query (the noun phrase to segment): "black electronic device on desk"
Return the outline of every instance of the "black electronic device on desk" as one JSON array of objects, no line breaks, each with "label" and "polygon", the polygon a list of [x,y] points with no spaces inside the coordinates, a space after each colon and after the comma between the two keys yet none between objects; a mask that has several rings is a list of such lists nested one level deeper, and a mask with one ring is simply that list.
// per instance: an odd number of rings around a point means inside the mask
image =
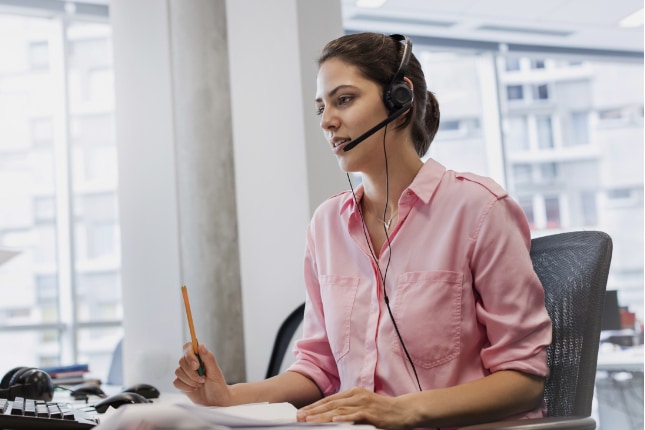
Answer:
[{"label": "black electronic device on desk", "polygon": [[121,392],[108,397],[99,401],[94,404],[96,411],[100,413],[105,413],[109,407],[117,408],[125,404],[152,403],[152,400],[148,399],[142,395],[131,392]]},{"label": "black electronic device on desk", "polygon": [[98,413],[72,408],[69,404],[62,402],[48,402],[44,400],[28,399],[17,397],[13,400],[0,398],[0,429],[25,430],[88,430],[99,424]]},{"label": "black electronic device on desk", "polygon": [[[97,383],[84,382],[71,387],[57,386],[56,388],[70,392],[70,401],[62,401],[54,397],[55,385],[48,373],[41,369],[25,367],[16,367],[8,372],[0,381],[0,430],[8,429],[17,430],[80,430],[91,429],[99,424],[100,414],[106,412],[109,407],[117,408],[125,404],[144,403],[151,403],[153,398],[158,398],[160,394],[158,389],[151,385],[143,383],[129,386],[119,393],[107,395]],[[85,400],[85,404],[79,405],[77,400]]]}]

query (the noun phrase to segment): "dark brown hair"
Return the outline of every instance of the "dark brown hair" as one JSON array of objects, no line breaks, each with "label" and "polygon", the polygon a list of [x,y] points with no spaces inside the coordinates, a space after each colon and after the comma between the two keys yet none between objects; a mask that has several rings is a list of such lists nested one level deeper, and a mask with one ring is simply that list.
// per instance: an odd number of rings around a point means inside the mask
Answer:
[{"label": "dark brown hair", "polygon": [[[375,33],[358,33],[343,36],[331,41],[324,47],[321,55],[318,60],[319,66],[331,58],[338,58],[344,62],[355,66],[365,78],[377,83],[381,88],[382,94],[390,83],[399,67],[405,46],[399,41],[386,35]],[[412,109],[407,115],[402,127],[412,122],[411,132],[416,152],[421,157],[425,155],[438,129],[440,120],[440,114],[438,102],[433,93],[427,90],[427,85],[423,71],[416,57],[412,53],[405,76],[413,83],[414,99]]]}]

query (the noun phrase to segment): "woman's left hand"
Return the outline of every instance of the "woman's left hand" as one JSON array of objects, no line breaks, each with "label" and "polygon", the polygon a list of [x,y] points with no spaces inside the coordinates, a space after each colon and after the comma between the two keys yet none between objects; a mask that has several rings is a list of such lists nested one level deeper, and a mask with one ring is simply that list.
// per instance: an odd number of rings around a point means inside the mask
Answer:
[{"label": "woman's left hand", "polygon": [[397,399],[376,394],[365,389],[357,387],[325,398],[298,410],[297,417],[298,421],[314,423],[329,422],[350,422],[371,424],[380,429],[397,430],[412,428],[413,426],[405,421],[411,418]]}]

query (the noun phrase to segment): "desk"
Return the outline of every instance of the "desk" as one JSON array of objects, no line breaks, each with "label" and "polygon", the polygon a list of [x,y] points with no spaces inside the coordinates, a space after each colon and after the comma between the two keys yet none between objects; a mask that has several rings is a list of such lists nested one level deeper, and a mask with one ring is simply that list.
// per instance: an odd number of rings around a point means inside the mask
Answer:
[{"label": "desk", "polygon": [[598,357],[596,384],[596,396],[598,403],[598,420],[601,428],[606,429],[637,430],[643,430],[643,351],[643,344],[635,347],[610,350],[601,350]]}]

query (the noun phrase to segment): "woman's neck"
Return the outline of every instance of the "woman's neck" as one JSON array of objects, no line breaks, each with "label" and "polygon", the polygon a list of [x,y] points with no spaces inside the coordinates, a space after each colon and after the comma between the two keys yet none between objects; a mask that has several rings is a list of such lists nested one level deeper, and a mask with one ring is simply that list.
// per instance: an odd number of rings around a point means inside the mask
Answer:
[{"label": "woman's neck", "polygon": [[387,176],[384,168],[376,174],[363,173],[362,181],[364,186],[363,205],[365,209],[381,213],[385,210],[387,202],[387,214],[393,213],[398,210],[398,202],[401,195],[404,191],[412,182],[423,165],[423,163],[417,156],[408,160],[399,160],[393,159],[388,161]]}]

